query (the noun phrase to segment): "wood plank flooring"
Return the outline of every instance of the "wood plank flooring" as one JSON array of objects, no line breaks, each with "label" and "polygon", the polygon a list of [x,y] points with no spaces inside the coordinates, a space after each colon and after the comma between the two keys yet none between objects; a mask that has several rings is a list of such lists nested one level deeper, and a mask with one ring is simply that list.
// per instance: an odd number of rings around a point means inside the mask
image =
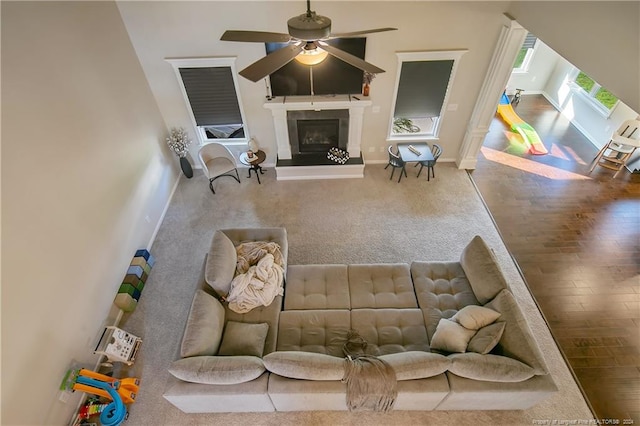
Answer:
[{"label": "wood plank flooring", "polygon": [[612,179],[613,171],[598,167],[589,175],[588,169],[598,150],[541,95],[525,95],[515,109],[518,115],[535,128],[549,151],[547,155],[530,155],[499,117],[494,119],[478,160],[477,168],[471,174],[494,218],[508,248],[518,263],[531,290],[550,326],[552,332],[599,419],[617,419],[622,424],[640,423],[640,175],[623,170],[616,179]]}]

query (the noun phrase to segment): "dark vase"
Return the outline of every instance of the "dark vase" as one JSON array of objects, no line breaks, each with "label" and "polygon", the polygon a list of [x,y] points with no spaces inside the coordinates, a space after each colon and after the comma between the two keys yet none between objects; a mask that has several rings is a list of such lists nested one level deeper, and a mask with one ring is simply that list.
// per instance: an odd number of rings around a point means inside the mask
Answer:
[{"label": "dark vase", "polygon": [[179,159],[181,168],[184,174],[187,178],[192,178],[193,176],[193,171],[192,167],[190,163],[186,157],[180,157]]}]

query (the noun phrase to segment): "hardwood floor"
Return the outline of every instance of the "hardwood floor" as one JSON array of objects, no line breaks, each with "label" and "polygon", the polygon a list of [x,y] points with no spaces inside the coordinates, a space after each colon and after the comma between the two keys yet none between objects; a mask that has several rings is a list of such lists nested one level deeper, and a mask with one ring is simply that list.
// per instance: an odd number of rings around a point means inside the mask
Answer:
[{"label": "hardwood floor", "polygon": [[507,246],[519,265],[530,288],[550,326],[552,332],[599,419],[616,419],[621,424],[640,424],[640,175],[623,170],[616,179],[612,179],[613,171],[598,167],[588,175],[590,164],[598,150],[541,95],[525,95],[515,109],[518,115],[535,128],[549,151],[548,155],[530,155],[519,141],[515,140],[507,125],[497,116],[493,121],[472,176],[491,212]]}]

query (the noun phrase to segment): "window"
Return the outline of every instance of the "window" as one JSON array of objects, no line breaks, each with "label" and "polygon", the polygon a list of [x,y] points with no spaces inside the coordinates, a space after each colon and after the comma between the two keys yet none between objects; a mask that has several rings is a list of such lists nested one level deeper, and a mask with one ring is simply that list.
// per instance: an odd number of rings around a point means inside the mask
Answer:
[{"label": "window", "polygon": [[168,60],[174,68],[194,125],[197,129],[201,143],[214,140],[220,142],[240,142],[245,143],[248,139],[242,107],[236,88],[237,84],[234,58],[204,58],[200,59],[186,59]]},{"label": "window", "polygon": [[572,84],[573,88],[577,90],[588,98],[595,106],[595,107],[608,116],[612,110],[618,103],[618,98],[587,75],[581,71],[575,69]]},{"label": "window", "polygon": [[531,60],[534,53],[537,42],[537,37],[530,33],[528,33],[519,52],[513,67],[514,72],[527,72]]},{"label": "window", "polygon": [[467,50],[454,51],[397,53],[399,64],[389,134],[390,139],[414,140],[429,138],[437,138],[443,113],[446,109],[447,99],[458,61]]}]

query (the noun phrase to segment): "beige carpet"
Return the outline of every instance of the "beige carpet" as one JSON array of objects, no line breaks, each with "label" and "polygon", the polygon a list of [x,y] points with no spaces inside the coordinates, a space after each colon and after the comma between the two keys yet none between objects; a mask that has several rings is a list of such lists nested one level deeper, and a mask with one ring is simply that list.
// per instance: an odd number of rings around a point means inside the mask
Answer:
[{"label": "beige carpet", "polygon": [[[157,260],[135,312],[121,326],[144,339],[141,353],[131,373],[141,378],[141,389],[136,402],[130,408],[129,425],[300,425],[339,425],[346,424],[379,425],[531,425],[541,420],[588,420],[592,416],[546,325],[507,251],[468,175],[450,164],[442,163],[437,166],[435,180],[415,179],[416,169],[409,167],[409,177],[399,182],[389,180],[390,171],[378,164],[365,167],[365,179],[298,181],[276,181],[273,168],[265,172],[260,186],[253,175],[249,180],[241,169],[241,185],[230,178],[221,178],[214,183],[217,194],[212,194],[203,175],[197,169],[193,179],[182,178],[151,251]],[[520,303],[544,353],[551,372],[560,390],[555,396],[533,408],[523,411],[480,411],[361,413],[343,412],[184,414],[162,397],[169,376],[166,368],[177,358],[182,334],[204,256],[216,228],[283,226],[289,233],[289,264],[328,263],[409,262],[416,260],[457,260],[462,250],[475,234],[481,235],[494,250],[513,291]]]}]

